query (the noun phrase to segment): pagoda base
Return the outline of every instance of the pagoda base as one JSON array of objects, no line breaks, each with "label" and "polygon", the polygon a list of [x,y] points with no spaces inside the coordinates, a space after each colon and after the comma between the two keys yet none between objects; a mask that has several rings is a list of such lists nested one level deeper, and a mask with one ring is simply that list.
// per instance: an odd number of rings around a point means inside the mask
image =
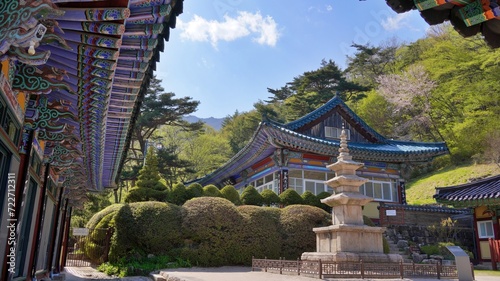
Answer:
[{"label": "pagoda base", "polygon": [[301,259],[303,261],[319,261],[319,260],[327,262],[358,262],[361,260],[367,263],[375,262],[382,263],[400,263],[403,259],[401,255],[397,254],[370,253],[362,253],[340,252],[335,253],[321,252],[306,252],[302,254]]}]

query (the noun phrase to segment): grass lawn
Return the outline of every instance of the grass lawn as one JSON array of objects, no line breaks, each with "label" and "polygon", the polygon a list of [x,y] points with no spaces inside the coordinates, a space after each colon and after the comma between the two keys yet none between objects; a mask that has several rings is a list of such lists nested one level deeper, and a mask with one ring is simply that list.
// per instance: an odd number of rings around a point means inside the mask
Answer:
[{"label": "grass lawn", "polygon": [[499,270],[495,271],[491,270],[479,270],[475,269],[474,272],[475,275],[480,276],[499,276],[500,278],[500,272]]},{"label": "grass lawn", "polygon": [[436,204],[436,202],[433,198],[435,191],[435,187],[444,187],[466,183],[471,178],[490,176],[500,174],[500,167],[495,164],[472,164],[470,165],[447,167],[423,176],[410,180],[406,185],[406,196],[408,203],[413,205]]}]

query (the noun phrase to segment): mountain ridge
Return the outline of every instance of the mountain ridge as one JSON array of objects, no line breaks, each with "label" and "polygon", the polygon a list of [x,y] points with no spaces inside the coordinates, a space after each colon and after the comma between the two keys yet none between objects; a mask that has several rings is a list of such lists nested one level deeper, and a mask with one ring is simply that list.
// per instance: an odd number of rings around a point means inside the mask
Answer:
[{"label": "mountain ridge", "polygon": [[202,118],[192,115],[188,115],[182,118],[186,121],[192,123],[194,123],[200,121],[201,121],[208,125],[212,127],[216,130],[219,131],[222,127],[222,123],[224,119],[225,118],[218,118],[212,117],[206,118]]}]

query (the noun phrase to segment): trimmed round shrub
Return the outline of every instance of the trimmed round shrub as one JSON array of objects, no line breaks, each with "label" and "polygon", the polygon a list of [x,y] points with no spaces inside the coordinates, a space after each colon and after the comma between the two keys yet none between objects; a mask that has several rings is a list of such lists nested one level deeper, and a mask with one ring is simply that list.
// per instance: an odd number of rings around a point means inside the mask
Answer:
[{"label": "trimmed round shrub", "polygon": [[221,191],[222,197],[230,201],[234,204],[237,205],[241,205],[240,195],[233,185],[226,185],[225,187],[221,189]]},{"label": "trimmed round shrub", "polygon": [[319,208],[313,206],[301,205],[292,205],[282,209],[280,220],[282,235],[282,257],[293,260],[299,258],[303,252],[314,252],[316,247],[316,236],[312,229],[316,227],[331,225],[331,215]]},{"label": "trimmed round shrub", "polygon": [[252,186],[247,186],[243,191],[241,195],[241,200],[243,204],[248,205],[252,205],[261,206],[263,203],[263,199],[262,197],[256,189]]},{"label": "trimmed round shrub", "polygon": [[263,203],[268,206],[271,206],[276,204],[280,204],[280,198],[273,190],[269,189],[266,189],[261,192],[261,195],[263,199]]},{"label": "trimmed round shrub", "polygon": [[185,203],[188,199],[188,196],[187,191],[183,183],[177,183],[175,184],[174,184],[170,192],[168,197],[168,201],[172,203],[177,205],[181,205]]},{"label": "trimmed round shrub", "polygon": [[86,228],[92,229],[97,228],[97,226],[105,216],[111,213],[115,213],[119,211],[118,210],[124,206],[124,204],[113,204],[94,214],[86,224]]},{"label": "trimmed round shrub", "polygon": [[331,193],[324,191],[315,196],[320,200],[320,208],[324,210],[329,213],[333,212],[332,211],[332,208],[329,206],[323,203],[321,203],[321,200],[326,198],[332,195]]},{"label": "trimmed round shrub", "polygon": [[214,185],[208,185],[203,187],[203,196],[210,197],[222,197],[222,195],[219,189]]},{"label": "trimmed round shrub", "polygon": [[293,189],[288,189],[279,195],[282,204],[286,205],[285,206],[297,204],[303,204],[303,200],[301,196]]},{"label": "trimmed round shrub", "polygon": [[311,192],[309,191],[305,191],[301,196],[303,200],[303,204],[311,206],[315,206],[321,208],[321,204],[322,204],[318,198]]},{"label": "trimmed round shrub", "polygon": [[125,199],[125,202],[129,203],[138,202],[153,201],[166,202],[166,201],[168,197],[168,190],[157,190],[150,188],[133,187],[129,191]]},{"label": "trimmed round shrub", "polygon": [[153,202],[139,202],[123,206],[116,214],[114,218],[115,226],[115,231],[112,238],[109,256],[111,261],[116,261],[121,258],[129,256],[146,256],[149,254],[159,255],[166,254],[171,250],[182,246],[181,229],[182,208],[171,203]]},{"label": "trimmed round shrub", "polygon": [[238,249],[237,248],[234,264],[243,265],[250,265],[252,257],[261,258],[266,257],[272,259],[279,259],[281,250],[282,240],[280,232],[280,218],[281,210],[277,208],[263,207],[248,205],[244,205],[237,208],[243,219],[242,226],[237,237],[237,241]]},{"label": "trimmed round shrub", "polygon": [[186,201],[190,199],[203,196],[203,187],[198,183],[194,183],[186,187],[187,196],[187,200]]},{"label": "trimmed round shrub", "polygon": [[201,266],[221,266],[231,264],[236,258],[239,247],[237,241],[243,218],[237,210],[235,205],[226,199],[214,197],[199,197],[187,201],[183,206],[182,233],[185,240],[184,247],[181,252],[182,258],[188,260],[193,264]]}]

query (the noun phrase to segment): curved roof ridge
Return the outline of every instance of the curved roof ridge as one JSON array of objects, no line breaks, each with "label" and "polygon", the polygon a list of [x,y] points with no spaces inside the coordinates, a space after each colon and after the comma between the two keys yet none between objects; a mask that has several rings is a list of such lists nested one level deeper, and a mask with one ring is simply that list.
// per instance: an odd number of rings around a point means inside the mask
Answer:
[{"label": "curved roof ridge", "polygon": [[334,108],[338,106],[342,107],[347,114],[355,121],[360,124],[363,128],[380,142],[387,142],[387,139],[381,135],[373,129],[362,119],[353,111],[345,104],[338,94],[337,94],[322,106],[296,120],[283,125],[288,129],[295,130],[307,124],[312,122],[318,118],[329,112]]},{"label": "curved roof ridge", "polygon": [[387,142],[394,144],[414,144],[424,146],[432,146],[438,144],[446,144],[446,142],[429,142],[417,141],[413,141],[399,140],[387,139]]}]

